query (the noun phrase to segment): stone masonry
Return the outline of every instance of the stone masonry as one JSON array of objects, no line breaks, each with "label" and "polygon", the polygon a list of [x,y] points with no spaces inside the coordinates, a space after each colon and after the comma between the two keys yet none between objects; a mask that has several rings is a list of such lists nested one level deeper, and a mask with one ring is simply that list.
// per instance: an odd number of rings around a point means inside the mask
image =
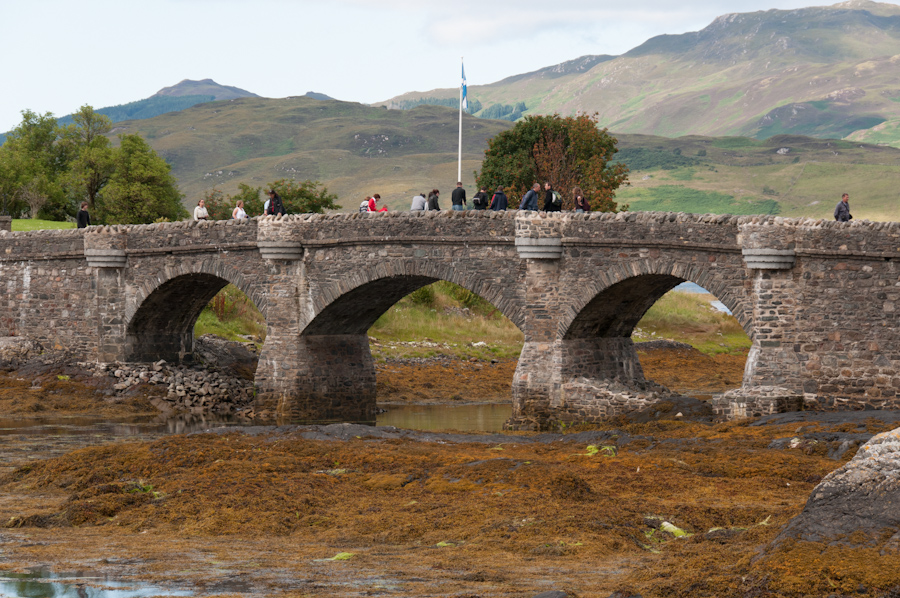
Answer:
[{"label": "stone masonry", "polygon": [[[631,340],[631,331],[652,303],[684,280],[707,288],[732,311],[753,341],[742,387],[715,403],[719,414],[735,416],[795,407],[800,403],[842,409],[900,407],[900,223],[834,222],[820,220],[660,213],[564,213],[447,211],[298,215],[237,221],[171,223],[15,233],[0,231],[0,336],[19,336],[99,362],[191,362],[194,343],[193,326],[203,307],[225,285],[232,282],[253,300],[267,320],[268,332],[256,375],[256,412],[275,418],[374,421],[376,380],[366,332],[376,319],[403,296],[438,279],[452,281],[484,297],[524,332],[525,342],[513,383],[513,427],[545,427],[553,422],[598,419],[646,401],[646,383]],[[609,399],[610,382],[630,387],[633,400]],[[584,389],[602,388],[594,404]]]}]

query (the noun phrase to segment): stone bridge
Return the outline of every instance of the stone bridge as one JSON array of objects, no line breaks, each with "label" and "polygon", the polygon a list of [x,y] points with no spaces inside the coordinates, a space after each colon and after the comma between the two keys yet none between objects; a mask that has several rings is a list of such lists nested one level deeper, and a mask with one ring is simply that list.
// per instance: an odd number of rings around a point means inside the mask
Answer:
[{"label": "stone bridge", "polygon": [[256,375],[258,412],[293,419],[374,421],[375,373],[366,332],[378,317],[409,292],[440,279],[456,283],[484,297],[523,331],[525,342],[513,383],[513,427],[545,427],[560,421],[590,421],[629,408],[597,389],[613,378],[633,389],[643,384],[643,374],[630,333],[649,307],[674,286],[688,280],[709,290],[730,309],[753,341],[741,389],[715,404],[722,415],[739,416],[802,407],[804,399],[828,408],[900,408],[900,223],[834,222],[806,219],[651,213],[550,214],[529,212],[445,211],[286,216],[237,221],[189,222],[0,234],[0,336],[21,336],[101,362],[191,359],[194,324],[204,306],[229,282],[253,299],[269,327]]}]

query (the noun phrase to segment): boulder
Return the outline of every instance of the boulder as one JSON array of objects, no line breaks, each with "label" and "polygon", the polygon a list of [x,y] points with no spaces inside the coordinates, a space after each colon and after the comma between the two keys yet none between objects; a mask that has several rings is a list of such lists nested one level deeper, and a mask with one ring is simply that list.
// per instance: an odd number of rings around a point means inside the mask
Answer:
[{"label": "boulder", "polygon": [[900,551],[900,427],[874,437],[861,447],[853,459],[824,478],[813,491],[802,512],[790,522],[774,541],[773,546],[790,539],[854,546],[867,546],[880,548],[882,553]]},{"label": "boulder", "polygon": [[22,337],[0,337],[0,367],[15,366],[28,359],[41,353],[42,348],[38,343]]}]

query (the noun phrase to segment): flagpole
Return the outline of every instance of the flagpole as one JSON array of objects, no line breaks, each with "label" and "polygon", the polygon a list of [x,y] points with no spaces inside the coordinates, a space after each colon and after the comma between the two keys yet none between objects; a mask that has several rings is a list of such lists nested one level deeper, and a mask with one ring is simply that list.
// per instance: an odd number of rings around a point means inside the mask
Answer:
[{"label": "flagpole", "polygon": [[460,88],[459,117],[458,161],[458,176],[457,181],[462,181],[461,167],[462,157],[462,118],[464,97],[465,77],[464,72],[463,57],[461,57],[462,75],[462,82]]}]

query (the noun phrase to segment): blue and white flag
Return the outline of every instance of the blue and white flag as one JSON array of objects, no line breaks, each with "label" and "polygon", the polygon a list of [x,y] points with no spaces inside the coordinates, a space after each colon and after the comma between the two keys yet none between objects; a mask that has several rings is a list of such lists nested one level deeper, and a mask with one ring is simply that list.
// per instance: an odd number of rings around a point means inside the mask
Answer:
[{"label": "blue and white flag", "polygon": [[462,91],[461,98],[461,109],[465,111],[468,109],[467,98],[467,89],[466,78],[463,64],[462,69],[462,80],[461,87]]}]

